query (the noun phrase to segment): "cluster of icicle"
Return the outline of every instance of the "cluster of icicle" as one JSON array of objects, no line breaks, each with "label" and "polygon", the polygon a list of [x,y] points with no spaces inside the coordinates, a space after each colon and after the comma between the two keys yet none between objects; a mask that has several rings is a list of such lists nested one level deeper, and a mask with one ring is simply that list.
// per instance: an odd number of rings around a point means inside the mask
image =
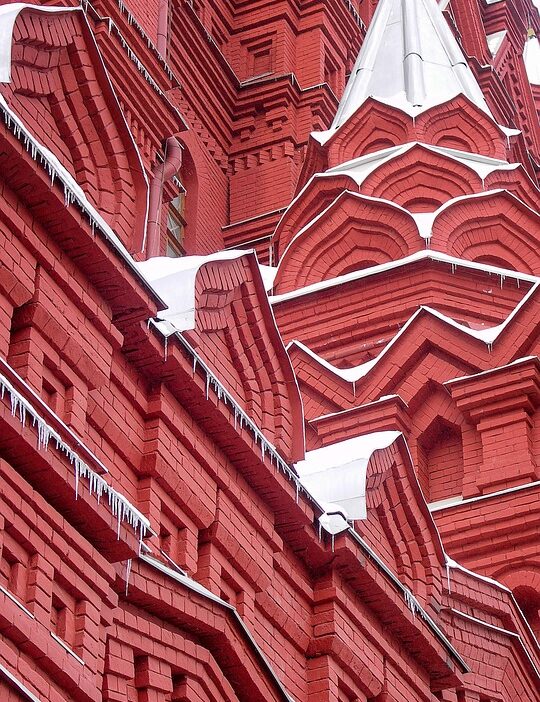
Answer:
[{"label": "cluster of icicle", "polygon": [[295,483],[297,494],[301,490],[308,495],[295,474],[258,427],[238,404],[233,397],[204,362],[182,334],[177,332],[176,336],[193,359],[193,374],[199,365],[206,377],[206,398],[208,400],[210,389],[213,390],[218,400],[231,407],[234,414],[234,426],[241,429],[246,428],[252,433],[256,445],[260,445],[262,460],[268,455],[271,464],[273,464]]},{"label": "cluster of icicle", "polygon": [[422,613],[422,609],[415,596],[409,589],[405,587],[404,590],[404,596],[407,606],[411,611],[414,617],[418,613]]},{"label": "cluster of icicle", "polygon": [[[144,29],[128,9],[127,9],[123,0],[117,0],[117,4],[119,9],[126,17],[129,25],[135,28],[146,43],[148,47],[160,56],[154,43],[146,33]],[[170,67],[162,57],[160,57],[164,69],[168,77],[172,80],[174,80],[174,75]],[[122,36],[115,24],[114,26],[120,37]],[[157,90],[161,93],[160,87],[156,86]]]},{"label": "cluster of icicle", "polygon": [[350,13],[352,14],[356,23],[360,28],[365,30],[366,28],[365,24],[353,4],[351,0],[343,0]]},{"label": "cluster of icicle", "polygon": [[39,162],[45,169],[51,180],[52,185],[57,177],[62,183],[64,191],[64,200],[66,207],[75,202],[88,219],[92,233],[96,227],[109,239],[111,238],[108,232],[101,225],[101,224],[88,209],[85,203],[70,185],[70,184],[54,166],[18,120],[6,109],[4,105],[0,102],[5,124],[18,140],[22,142],[25,148],[33,160]]},{"label": "cluster of icicle", "polygon": [[51,440],[55,443],[56,449],[66,456],[73,468],[75,477],[75,494],[78,498],[80,479],[86,479],[90,494],[95,494],[98,504],[105,495],[112,513],[117,518],[117,535],[119,539],[122,524],[126,523],[137,533],[141,541],[145,537],[150,525],[148,520],[122,495],[107,484],[105,480],[88,466],[73,449],[66,444],[59,435],[38,413],[34,408],[12,385],[4,376],[0,373],[0,399],[4,399],[7,393],[10,400],[12,416],[17,417],[23,426],[30,420],[37,432],[38,442],[38,449],[47,450]]}]

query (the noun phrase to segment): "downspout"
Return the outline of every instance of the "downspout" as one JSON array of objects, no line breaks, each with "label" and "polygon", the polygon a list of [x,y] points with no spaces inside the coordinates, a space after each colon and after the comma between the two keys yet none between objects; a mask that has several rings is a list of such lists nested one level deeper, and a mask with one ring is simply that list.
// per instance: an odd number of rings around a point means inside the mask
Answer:
[{"label": "downspout", "polygon": [[182,163],[182,148],[175,137],[169,137],[166,142],[165,147],[165,154],[164,161],[156,166],[150,185],[149,198],[149,210],[147,230],[147,258],[159,256],[160,250],[160,226],[163,185],[180,170]]},{"label": "downspout", "polygon": [[157,28],[157,39],[156,46],[157,50],[164,60],[167,61],[168,30],[169,20],[169,0],[159,0]]}]

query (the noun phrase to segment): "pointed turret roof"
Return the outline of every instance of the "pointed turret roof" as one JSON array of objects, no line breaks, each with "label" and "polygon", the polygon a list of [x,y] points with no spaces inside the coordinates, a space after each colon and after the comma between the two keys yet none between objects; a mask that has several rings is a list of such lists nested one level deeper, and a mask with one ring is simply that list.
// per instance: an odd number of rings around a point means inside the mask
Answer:
[{"label": "pointed turret roof", "polygon": [[482,92],[436,0],[380,0],[347,85],[330,131],[319,135],[324,139],[346,122],[369,97],[403,110],[413,116],[435,105],[443,103],[462,93],[480,109],[493,118]]}]

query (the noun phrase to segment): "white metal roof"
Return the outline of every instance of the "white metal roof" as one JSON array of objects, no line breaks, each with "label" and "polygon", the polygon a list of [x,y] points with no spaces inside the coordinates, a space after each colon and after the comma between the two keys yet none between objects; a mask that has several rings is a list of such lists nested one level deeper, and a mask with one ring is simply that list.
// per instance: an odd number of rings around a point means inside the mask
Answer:
[{"label": "white metal roof", "polygon": [[398,108],[412,115],[417,115],[435,105],[444,103],[461,93],[488,115],[493,118],[482,92],[436,0],[380,0],[330,130],[312,134],[319,141],[324,144],[358,109],[370,97]]}]

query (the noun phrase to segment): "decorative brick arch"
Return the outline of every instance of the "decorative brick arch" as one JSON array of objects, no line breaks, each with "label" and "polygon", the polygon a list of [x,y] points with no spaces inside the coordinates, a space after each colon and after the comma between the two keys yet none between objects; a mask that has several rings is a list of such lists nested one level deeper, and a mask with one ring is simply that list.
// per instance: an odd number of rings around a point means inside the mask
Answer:
[{"label": "decorative brick arch", "polygon": [[415,123],[417,139],[435,145],[472,153],[478,153],[489,157],[506,159],[506,137],[492,119],[484,112],[474,105],[464,95],[460,95],[443,105],[438,105],[421,114]]},{"label": "decorative brick arch", "polygon": [[507,267],[533,274],[539,270],[540,259],[534,232],[540,227],[540,215],[533,211],[516,198],[506,191],[492,191],[481,197],[464,198],[451,203],[439,213],[433,225],[431,247],[454,256],[472,260],[486,260],[486,257],[494,257],[507,263]]},{"label": "decorative brick arch", "polygon": [[496,572],[494,577],[512,591],[516,599],[537,637],[540,635],[540,563],[533,559],[532,562],[515,564],[511,568]]},{"label": "decorative brick arch", "polygon": [[532,209],[537,209],[540,201],[540,191],[527,173],[522,165],[512,170],[500,170],[495,171],[486,177],[484,185],[486,190],[506,190],[524,203]]},{"label": "decorative brick arch", "polygon": [[383,164],[367,177],[362,186],[362,190],[365,194],[383,199],[390,200],[407,209],[414,212],[434,211],[449,200],[476,192],[482,189],[482,181],[473,170],[453,159],[442,156],[421,145],[417,144],[405,153]]},{"label": "decorative brick arch", "polygon": [[195,285],[195,330],[184,333],[194,347],[211,366],[223,383],[266,436],[289,461],[299,460],[304,450],[302,405],[293,370],[275,323],[254,256],[244,256],[232,261],[215,261],[204,264],[197,274]]},{"label": "decorative brick arch", "polygon": [[391,203],[366,198],[347,191],[341,195],[315,220],[295,237],[285,252],[280,262],[276,279],[276,289],[280,292],[296,289],[307,285],[336,277],[344,273],[401,258],[422,248],[422,241],[413,218],[405,211]]},{"label": "decorative brick arch", "polygon": [[345,175],[337,174],[330,177],[318,175],[311,179],[302,192],[291,204],[284,213],[278,224],[274,233],[274,239],[278,259],[296,235],[303,227],[307,225],[336,200],[338,196],[346,190],[357,190],[357,186],[351,178]]},{"label": "decorative brick arch", "polygon": [[[375,452],[368,463],[366,478],[366,500],[368,516],[368,524],[359,523],[356,528],[368,535],[371,531],[375,517],[378,523],[377,530],[387,541],[386,550],[391,550],[399,578],[410,586],[420,599],[426,601],[430,595],[440,595],[441,585],[441,565],[445,562],[441,542],[421,491],[404,438],[400,437],[392,446],[385,450]],[[400,499],[396,502],[396,495],[400,495]]]},{"label": "decorative brick arch", "polygon": [[328,155],[328,165],[332,167],[361,156],[415,140],[415,133],[412,120],[407,114],[395,108],[386,105],[370,97],[331,138],[326,146]]},{"label": "decorative brick arch", "polygon": [[89,25],[82,11],[45,13],[33,8],[23,8],[15,22],[13,33],[11,82],[2,86],[2,91],[12,108],[21,118],[36,139],[52,152],[75,179],[91,202],[131,252],[141,252],[145,235],[147,208],[147,181],[139,155],[108,77]]}]

